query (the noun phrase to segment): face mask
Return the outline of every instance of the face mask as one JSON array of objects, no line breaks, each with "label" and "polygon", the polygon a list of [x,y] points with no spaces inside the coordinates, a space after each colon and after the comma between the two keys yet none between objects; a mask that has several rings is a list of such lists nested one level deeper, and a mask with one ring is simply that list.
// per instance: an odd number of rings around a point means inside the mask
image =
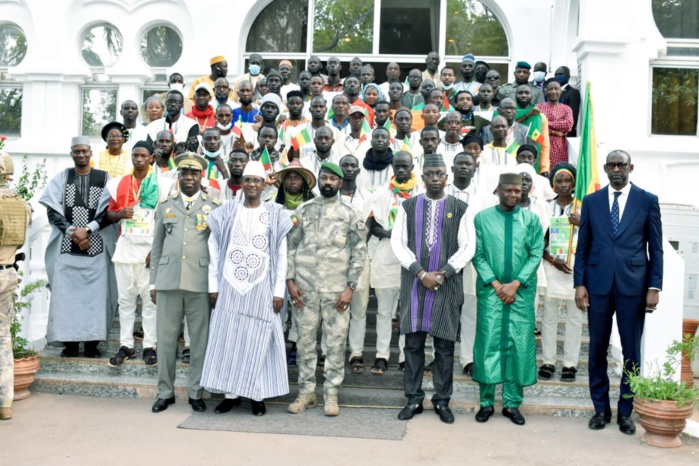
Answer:
[{"label": "face mask", "polygon": [[536,82],[541,82],[545,79],[546,73],[545,71],[535,71],[533,74],[533,80]]},{"label": "face mask", "polygon": [[182,83],[170,83],[169,86],[170,90],[174,90],[179,91],[181,92],[184,88],[184,84]]},{"label": "face mask", "polygon": [[444,90],[448,90],[452,89],[454,85],[453,83],[449,85],[447,85],[443,83],[442,82],[442,87]]},{"label": "face mask", "polygon": [[213,159],[214,159],[220,156],[221,150],[219,149],[218,151],[214,152],[210,152],[203,148],[202,149],[203,154],[208,158]]},{"label": "face mask", "polygon": [[226,131],[232,128],[232,121],[230,124],[226,125],[224,125],[219,122],[217,122],[217,128],[219,128],[221,130]]},{"label": "face mask", "polygon": [[260,73],[261,69],[262,68],[258,65],[250,65],[249,68],[249,73],[254,76],[256,76]]},{"label": "face mask", "polygon": [[559,83],[562,86],[566,85],[569,81],[569,77],[560,75],[562,76],[556,76],[555,78]]}]

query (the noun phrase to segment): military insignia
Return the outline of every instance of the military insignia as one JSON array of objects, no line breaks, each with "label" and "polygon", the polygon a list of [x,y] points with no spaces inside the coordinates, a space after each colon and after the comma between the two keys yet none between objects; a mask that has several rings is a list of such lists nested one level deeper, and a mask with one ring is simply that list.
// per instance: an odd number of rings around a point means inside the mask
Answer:
[{"label": "military insignia", "polygon": [[206,214],[208,214],[212,211],[211,206],[207,205],[205,205],[202,207],[202,211]]},{"label": "military insignia", "polygon": [[221,200],[219,199],[213,199],[212,201],[216,206],[220,206],[221,204]]},{"label": "military insignia", "polygon": [[366,226],[364,222],[360,220],[356,224],[357,230],[362,231],[366,228]]},{"label": "military insignia", "polygon": [[450,212],[448,213],[447,214],[447,218],[452,218],[453,216],[454,215]]},{"label": "military insignia", "polygon": [[165,213],[167,214],[171,212],[171,208],[166,208],[166,209]]},{"label": "military insignia", "polygon": [[165,216],[165,218],[176,218],[176,214],[172,213],[167,213]]},{"label": "military insignia", "polygon": [[197,214],[196,217],[196,227],[197,231],[205,231],[208,226],[207,224],[207,220],[208,216],[204,214]]},{"label": "military insignia", "polygon": [[291,220],[294,226],[298,226],[299,225],[299,221],[297,216],[292,214],[290,217]]}]

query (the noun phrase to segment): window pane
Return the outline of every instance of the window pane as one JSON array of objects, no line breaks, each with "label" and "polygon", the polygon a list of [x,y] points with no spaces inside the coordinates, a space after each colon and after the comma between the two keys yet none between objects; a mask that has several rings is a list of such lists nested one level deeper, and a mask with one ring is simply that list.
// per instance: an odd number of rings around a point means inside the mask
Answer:
[{"label": "window pane", "polygon": [[667,47],[667,56],[686,56],[699,57],[699,45],[696,47]]},{"label": "window pane", "polygon": [[87,64],[93,67],[109,67],[114,65],[120,57],[123,47],[123,42],[121,34],[114,26],[105,23],[94,27],[89,30],[84,34],[82,42],[82,55]]},{"label": "window pane", "polygon": [[141,55],[144,61],[151,67],[169,67],[174,65],[179,59],[181,55],[183,46],[181,37],[173,28],[166,26],[158,26],[149,30],[144,36],[141,43]]},{"label": "window pane", "polygon": [[447,25],[445,51],[447,55],[458,55],[462,56],[469,52],[477,56],[508,56],[508,46],[506,34],[500,22],[493,12],[477,0],[447,0]]},{"label": "window pane", "polygon": [[27,51],[27,44],[25,35],[18,27],[10,25],[5,25],[0,27],[0,67],[14,66],[18,65],[23,59]]},{"label": "window pane", "polygon": [[697,131],[699,70],[693,69],[653,68],[653,75],[652,134],[681,135],[696,135]]},{"label": "window pane", "polygon": [[21,129],[22,105],[22,100],[23,92],[22,88],[6,88],[0,88],[0,134],[5,135],[20,135]]},{"label": "window pane", "polygon": [[315,5],[313,40],[313,51],[317,53],[372,53],[373,33],[374,0],[316,0]]},{"label": "window pane", "polygon": [[652,6],[655,22],[662,35],[666,38],[674,38],[699,39],[699,2],[696,0],[653,0]]},{"label": "window pane", "polygon": [[307,46],[307,34],[308,0],[277,0],[268,5],[256,18],[250,30],[247,40],[246,52],[287,53],[305,53]]},{"label": "window pane", "polygon": [[435,0],[407,3],[403,0],[383,0],[381,8],[380,54],[427,54],[431,51],[438,51],[439,0]]},{"label": "window pane", "polygon": [[91,136],[96,136],[100,135],[102,127],[108,123],[116,120],[116,111],[117,89],[91,88],[83,88],[83,95],[82,130],[82,135]]}]

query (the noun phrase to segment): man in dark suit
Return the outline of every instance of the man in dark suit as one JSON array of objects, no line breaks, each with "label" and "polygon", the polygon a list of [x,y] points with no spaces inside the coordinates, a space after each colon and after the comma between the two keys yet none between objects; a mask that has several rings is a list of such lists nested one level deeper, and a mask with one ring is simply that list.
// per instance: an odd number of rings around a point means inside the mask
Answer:
[{"label": "man in dark suit", "polygon": [[577,137],[577,129],[581,103],[581,95],[579,90],[569,84],[570,74],[569,68],[565,66],[561,66],[555,70],[555,78],[557,79],[561,86],[562,91],[560,97],[560,102],[570,107],[573,114],[574,123],[572,129],[567,135],[569,137]]},{"label": "man in dark suit", "polygon": [[620,431],[630,435],[635,433],[635,426],[630,417],[633,409],[633,399],[624,396],[631,393],[626,372],[637,370],[641,363],[641,344],[645,315],[654,311],[659,301],[659,293],[662,287],[663,261],[661,216],[657,197],[629,183],[629,176],[634,168],[629,154],[619,149],[608,154],[604,169],[610,182],[608,186],[585,197],[583,202],[574,272],[575,297],[577,306],[588,313],[590,335],[589,368],[590,393],[596,412],[588,426],[594,430],[603,429],[611,420],[607,366],[607,354],[612,326],[612,319],[615,312],[621,341],[625,373],[622,377],[620,398],[618,402],[617,421]]}]

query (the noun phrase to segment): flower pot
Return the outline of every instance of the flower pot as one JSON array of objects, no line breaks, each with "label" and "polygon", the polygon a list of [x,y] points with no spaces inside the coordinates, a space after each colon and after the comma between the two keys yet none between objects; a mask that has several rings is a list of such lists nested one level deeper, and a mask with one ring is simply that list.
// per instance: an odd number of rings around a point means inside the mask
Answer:
[{"label": "flower pot", "polygon": [[[681,380],[685,381],[688,387],[692,387],[694,384],[692,368],[691,366],[692,362],[688,356],[683,352],[682,356],[681,375]],[[693,337],[695,337],[697,329],[699,326],[699,320],[693,319],[683,319],[682,333],[682,337],[684,340],[684,335],[688,333]]]},{"label": "flower pot", "polygon": [[14,362],[14,401],[25,399],[31,395],[29,388],[33,383],[35,379],[35,374],[39,369],[40,365],[39,356],[34,356],[32,357],[17,359]]},{"label": "flower pot", "polygon": [[645,430],[641,440],[648,445],[664,448],[675,448],[683,445],[678,435],[685,429],[686,421],[692,414],[693,410],[693,404],[688,404],[678,409],[676,401],[662,401],[649,399],[645,400],[638,398],[634,398],[634,410],[640,415],[640,423]]}]

